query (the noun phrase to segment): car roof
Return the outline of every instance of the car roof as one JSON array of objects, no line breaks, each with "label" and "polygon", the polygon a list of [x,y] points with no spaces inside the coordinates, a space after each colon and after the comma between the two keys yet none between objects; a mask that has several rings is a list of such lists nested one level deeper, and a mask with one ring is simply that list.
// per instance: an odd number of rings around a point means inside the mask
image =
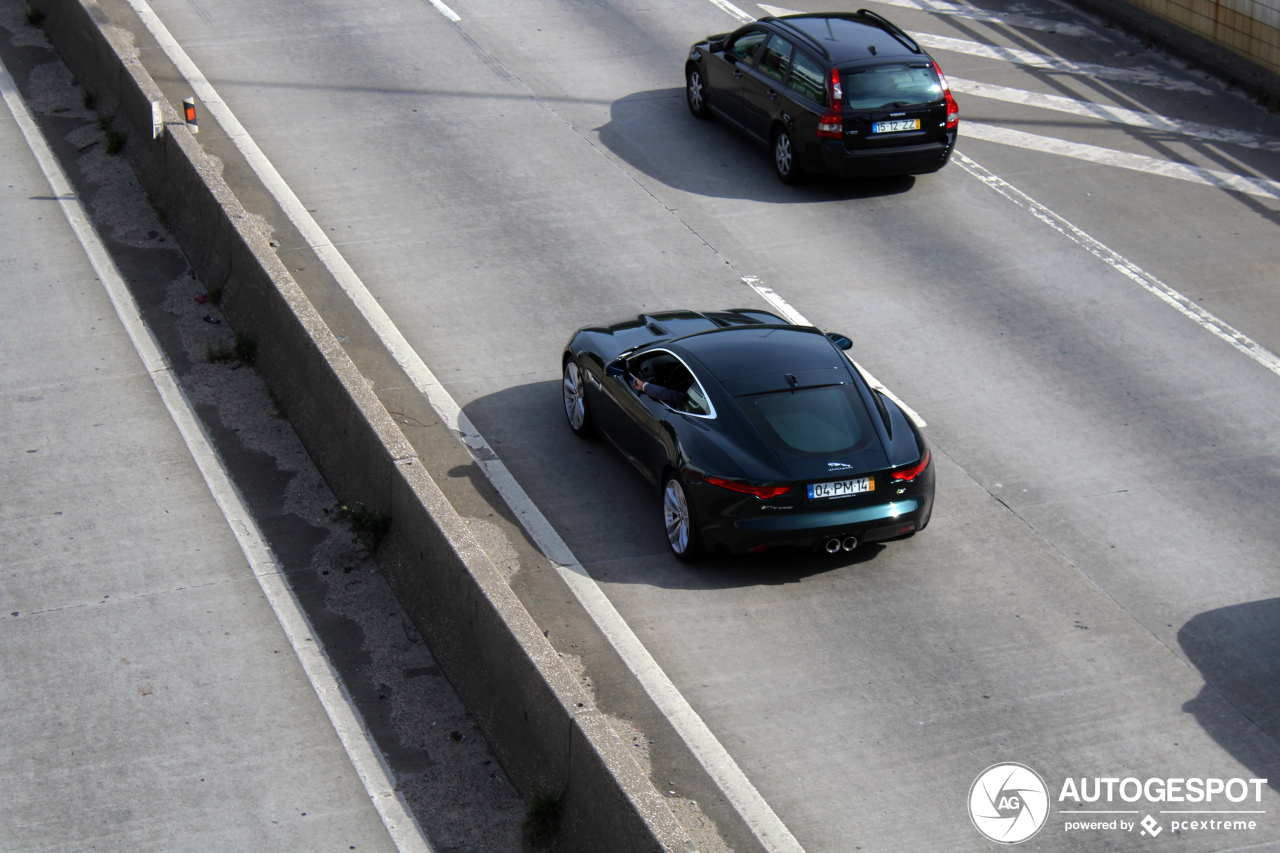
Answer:
[{"label": "car roof", "polygon": [[756,376],[793,374],[817,370],[825,371],[840,367],[844,357],[823,333],[815,328],[775,325],[750,325],[720,328],[669,341],[695,357],[723,384]]},{"label": "car roof", "polygon": [[874,63],[888,59],[923,58],[925,54],[910,36],[881,16],[861,13],[856,14],[828,13],[801,14],[762,19],[773,23],[781,29],[799,33],[802,37],[798,41],[810,48],[817,47],[832,65],[843,65],[851,62]]}]

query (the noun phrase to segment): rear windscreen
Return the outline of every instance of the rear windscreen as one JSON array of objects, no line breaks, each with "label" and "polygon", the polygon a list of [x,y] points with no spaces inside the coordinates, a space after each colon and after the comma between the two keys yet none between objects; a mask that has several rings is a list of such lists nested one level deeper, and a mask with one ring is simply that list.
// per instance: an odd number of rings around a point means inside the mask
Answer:
[{"label": "rear windscreen", "polygon": [[777,449],[796,455],[819,455],[856,452],[866,448],[876,437],[865,406],[853,385],[845,384],[772,393],[739,398],[738,402],[768,441]]},{"label": "rear windscreen", "polygon": [[904,64],[892,64],[860,70],[842,72],[841,81],[847,107],[854,111],[907,106],[940,102],[943,98],[941,85],[933,69],[927,66],[912,66]]}]

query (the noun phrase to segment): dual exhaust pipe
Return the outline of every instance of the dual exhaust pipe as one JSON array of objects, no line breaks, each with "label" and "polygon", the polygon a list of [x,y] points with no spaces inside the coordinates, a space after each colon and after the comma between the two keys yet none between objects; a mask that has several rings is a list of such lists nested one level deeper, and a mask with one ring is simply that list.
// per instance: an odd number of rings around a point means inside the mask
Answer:
[{"label": "dual exhaust pipe", "polygon": [[847,536],[842,539],[837,537],[829,539],[824,546],[825,551],[830,554],[835,554],[842,550],[846,552],[852,551],[858,546],[858,541],[856,537],[852,536]]}]

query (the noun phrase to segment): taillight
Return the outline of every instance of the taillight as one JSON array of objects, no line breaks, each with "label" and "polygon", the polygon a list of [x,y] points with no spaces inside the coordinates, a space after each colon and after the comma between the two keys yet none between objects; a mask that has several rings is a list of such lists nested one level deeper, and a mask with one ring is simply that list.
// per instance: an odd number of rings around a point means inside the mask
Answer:
[{"label": "taillight", "polygon": [[954,129],[958,123],[958,105],[951,93],[947,79],[935,60],[933,66],[942,84],[947,113],[946,124],[946,129]]},{"label": "taillight", "polygon": [[920,475],[927,467],[930,461],[930,453],[927,448],[924,454],[918,463],[910,467],[896,471],[891,472],[890,476],[893,480],[903,482],[910,482]]},{"label": "taillight", "polygon": [[759,486],[744,482],[707,475],[702,478],[704,482],[732,491],[753,495],[761,499],[767,500],[785,494],[791,490],[792,486]]},{"label": "taillight", "polygon": [[828,83],[828,94],[831,107],[820,119],[817,129],[817,137],[822,138],[828,138],[841,139],[843,134],[842,88],[838,69],[832,68]]}]

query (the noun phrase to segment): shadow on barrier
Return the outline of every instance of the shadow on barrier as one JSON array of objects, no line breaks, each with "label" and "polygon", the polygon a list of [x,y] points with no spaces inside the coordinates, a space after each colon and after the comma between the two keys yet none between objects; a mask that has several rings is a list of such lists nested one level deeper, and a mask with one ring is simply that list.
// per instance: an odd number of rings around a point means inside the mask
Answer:
[{"label": "shadow on barrier", "polygon": [[718,119],[698,120],[689,113],[682,88],[638,92],[611,103],[610,121],[596,130],[603,145],[634,168],[672,188],[703,196],[788,204],[876,198],[910,191],[916,179],[910,176],[846,179],[812,176],[797,186],[784,186],[776,179],[768,151]]},{"label": "shadow on barrier", "polygon": [[[798,548],[775,548],[763,553],[717,556],[692,565],[679,562],[669,551],[662,520],[660,493],[600,434],[584,441],[571,433],[562,408],[560,382],[552,380],[514,386],[472,401],[463,409],[584,566],[598,580],[619,583],[635,583],[675,589],[715,589],[796,583],[810,576],[842,570],[873,571],[875,557],[886,547],[878,543],[859,546],[856,550],[835,555]],[[455,471],[450,475],[484,477],[478,470]]]},{"label": "shadow on barrier", "polygon": [[[1193,617],[1177,633],[1179,645],[1207,682],[1198,695],[1183,706],[1218,743],[1259,778],[1268,778],[1271,787],[1280,792],[1280,698],[1280,597],[1211,610]],[[1258,744],[1263,738],[1271,740],[1269,749]]]}]

